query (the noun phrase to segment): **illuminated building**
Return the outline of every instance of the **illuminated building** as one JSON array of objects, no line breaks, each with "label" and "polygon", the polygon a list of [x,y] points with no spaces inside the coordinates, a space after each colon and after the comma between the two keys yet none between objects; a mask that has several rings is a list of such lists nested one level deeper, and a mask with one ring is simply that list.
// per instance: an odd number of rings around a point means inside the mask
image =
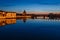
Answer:
[{"label": "illuminated building", "polygon": [[0,18],[16,18],[16,12],[8,12],[0,10]]},{"label": "illuminated building", "polygon": [[5,11],[0,10],[0,18],[5,18]]},{"label": "illuminated building", "polygon": [[16,18],[16,12],[6,12],[6,18]]}]

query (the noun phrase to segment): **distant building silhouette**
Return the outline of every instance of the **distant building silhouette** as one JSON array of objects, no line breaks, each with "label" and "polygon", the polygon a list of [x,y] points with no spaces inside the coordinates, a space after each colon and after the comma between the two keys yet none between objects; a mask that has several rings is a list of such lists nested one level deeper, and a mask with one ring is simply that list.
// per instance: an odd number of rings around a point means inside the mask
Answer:
[{"label": "distant building silhouette", "polygon": [[26,15],[26,11],[24,10],[22,15]]}]

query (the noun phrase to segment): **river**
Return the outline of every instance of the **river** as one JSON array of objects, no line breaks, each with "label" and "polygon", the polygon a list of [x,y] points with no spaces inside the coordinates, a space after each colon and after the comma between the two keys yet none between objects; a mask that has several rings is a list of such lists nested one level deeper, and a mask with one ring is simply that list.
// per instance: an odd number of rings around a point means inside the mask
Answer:
[{"label": "river", "polygon": [[1,18],[0,23],[0,39],[5,40],[3,39],[8,40],[60,40],[60,20],[55,20],[41,19],[4,19],[2,20]]}]

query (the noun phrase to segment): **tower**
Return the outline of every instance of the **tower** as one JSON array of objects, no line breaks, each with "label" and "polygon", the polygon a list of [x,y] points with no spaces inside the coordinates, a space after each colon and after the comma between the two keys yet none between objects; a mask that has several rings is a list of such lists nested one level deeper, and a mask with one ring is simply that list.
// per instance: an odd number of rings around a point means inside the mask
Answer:
[{"label": "tower", "polygon": [[23,14],[24,15],[26,15],[26,11],[24,9]]}]

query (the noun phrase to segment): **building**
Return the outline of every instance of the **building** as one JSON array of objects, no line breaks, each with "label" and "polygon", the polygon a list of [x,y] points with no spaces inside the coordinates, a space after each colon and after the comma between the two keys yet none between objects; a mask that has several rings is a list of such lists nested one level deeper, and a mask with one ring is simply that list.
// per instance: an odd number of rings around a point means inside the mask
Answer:
[{"label": "building", "polygon": [[26,16],[26,11],[24,10],[22,15],[25,16]]},{"label": "building", "polygon": [[16,18],[16,12],[8,12],[0,10],[0,18]]},{"label": "building", "polygon": [[0,18],[5,18],[5,11],[0,10]]},{"label": "building", "polygon": [[16,18],[16,12],[6,12],[6,18]]},{"label": "building", "polygon": [[24,10],[22,13],[17,13],[16,15],[17,17],[15,18],[31,18],[32,14],[26,14],[28,13]]}]

